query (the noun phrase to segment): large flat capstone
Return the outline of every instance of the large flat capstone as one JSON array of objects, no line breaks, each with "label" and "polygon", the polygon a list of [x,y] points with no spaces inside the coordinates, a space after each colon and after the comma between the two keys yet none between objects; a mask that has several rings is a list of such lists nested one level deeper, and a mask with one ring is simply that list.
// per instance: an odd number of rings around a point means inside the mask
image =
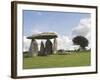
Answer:
[{"label": "large flat capstone", "polygon": [[44,33],[35,34],[26,38],[30,39],[48,39],[57,38],[57,34],[53,32],[42,32]]}]

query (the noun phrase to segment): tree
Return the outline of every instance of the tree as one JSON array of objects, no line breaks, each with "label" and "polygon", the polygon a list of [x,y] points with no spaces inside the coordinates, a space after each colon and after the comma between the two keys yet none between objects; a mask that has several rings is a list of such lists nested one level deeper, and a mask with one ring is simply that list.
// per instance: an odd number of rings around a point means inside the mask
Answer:
[{"label": "tree", "polygon": [[83,50],[85,50],[85,47],[88,46],[88,42],[89,43],[87,39],[85,37],[81,36],[77,36],[72,39],[72,40],[75,46],[76,45],[80,45],[80,49]]}]

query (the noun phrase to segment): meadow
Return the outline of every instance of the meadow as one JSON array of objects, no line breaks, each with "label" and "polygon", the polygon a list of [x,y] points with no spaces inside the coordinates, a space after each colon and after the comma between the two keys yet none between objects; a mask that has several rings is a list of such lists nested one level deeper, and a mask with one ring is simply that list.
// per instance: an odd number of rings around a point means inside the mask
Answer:
[{"label": "meadow", "polygon": [[25,57],[24,55],[23,62],[23,69],[27,69],[42,68],[49,68],[64,67],[69,67],[84,66],[90,66],[91,64],[91,55],[90,51],[83,51],[79,52],[71,52],[71,54],[60,55],[58,54],[46,56],[42,56],[30,57]]}]

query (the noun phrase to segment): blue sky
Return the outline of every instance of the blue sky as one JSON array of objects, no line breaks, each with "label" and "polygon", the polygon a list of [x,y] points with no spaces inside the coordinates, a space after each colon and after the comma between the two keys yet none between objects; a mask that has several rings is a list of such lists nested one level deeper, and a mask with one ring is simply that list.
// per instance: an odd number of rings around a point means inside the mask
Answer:
[{"label": "blue sky", "polygon": [[52,31],[56,32],[61,35],[65,35],[69,36],[71,33],[73,28],[77,26],[79,23],[81,19],[85,18],[89,18],[90,16],[90,14],[88,13],[77,13],[73,12],[75,13],[71,12],[53,12],[49,11],[51,12],[47,11],[49,12],[45,11],[38,11],[24,10],[23,13],[23,22],[24,32],[23,30],[24,36],[29,36],[33,34],[35,30],[36,31],[45,32]]}]

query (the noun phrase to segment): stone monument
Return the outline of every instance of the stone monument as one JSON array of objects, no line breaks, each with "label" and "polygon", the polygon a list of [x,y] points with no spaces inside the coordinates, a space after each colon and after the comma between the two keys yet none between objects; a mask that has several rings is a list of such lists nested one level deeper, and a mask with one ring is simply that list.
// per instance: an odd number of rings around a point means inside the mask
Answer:
[{"label": "stone monument", "polygon": [[[35,34],[26,38],[31,39],[31,43],[29,51],[29,53],[31,56],[44,55],[49,55],[54,53],[52,52],[56,52],[57,48],[57,44],[56,37],[57,39],[57,34],[53,32],[42,32],[44,33]],[[45,39],[47,40],[44,46],[43,42],[41,42],[40,52],[39,50],[38,52],[38,45],[36,41],[36,39],[42,39],[40,40]],[[50,39],[54,39],[54,43],[51,42]]]}]

